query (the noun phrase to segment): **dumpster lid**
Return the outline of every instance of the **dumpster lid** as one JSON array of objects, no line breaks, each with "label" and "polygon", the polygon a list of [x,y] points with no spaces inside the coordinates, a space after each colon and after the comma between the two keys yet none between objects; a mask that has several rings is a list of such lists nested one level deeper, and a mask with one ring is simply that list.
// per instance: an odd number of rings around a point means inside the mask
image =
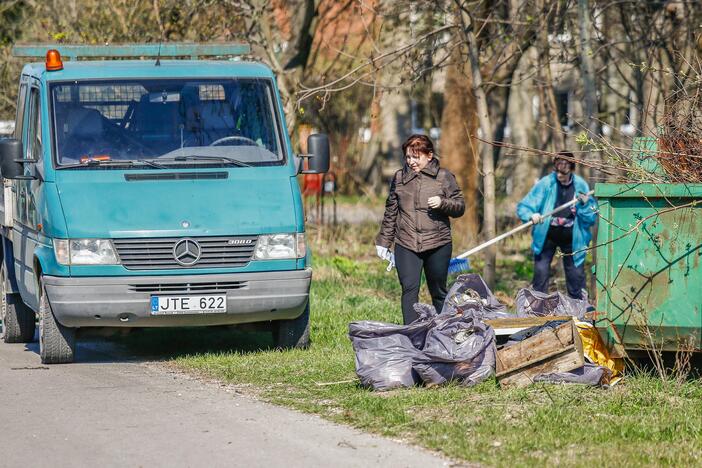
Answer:
[{"label": "dumpster lid", "polygon": [[642,183],[629,183],[625,184],[615,183],[597,183],[595,186],[595,197],[600,198],[702,198],[702,184],[692,184],[674,183],[664,184]]}]

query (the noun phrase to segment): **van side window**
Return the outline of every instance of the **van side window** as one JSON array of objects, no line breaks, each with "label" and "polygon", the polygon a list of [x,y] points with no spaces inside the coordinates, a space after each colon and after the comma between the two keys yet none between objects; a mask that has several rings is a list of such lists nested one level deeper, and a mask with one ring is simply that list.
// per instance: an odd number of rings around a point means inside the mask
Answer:
[{"label": "van side window", "polygon": [[27,87],[27,84],[21,84],[18,96],[17,105],[15,124],[15,129],[14,138],[20,140],[22,139],[22,134],[24,118],[25,110],[25,103]]},{"label": "van side window", "polygon": [[27,138],[27,148],[26,155],[27,159],[41,160],[42,152],[41,122],[40,103],[40,98],[39,89],[32,87],[30,94],[30,116],[28,133]]}]

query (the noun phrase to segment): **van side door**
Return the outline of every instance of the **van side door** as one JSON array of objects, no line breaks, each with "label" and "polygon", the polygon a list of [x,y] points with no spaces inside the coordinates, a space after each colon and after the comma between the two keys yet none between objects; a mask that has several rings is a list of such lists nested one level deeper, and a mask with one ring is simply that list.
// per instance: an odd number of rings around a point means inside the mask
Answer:
[{"label": "van side door", "polygon": [[[34,310],[38,309],[38,295],[36,275],[34,265],[34,255],[38,242],[39,220],[36,204],[37,195],[42,186],[42,182],[40,178],[32,180],[15,180],[16,200],[14,217],[13,240],[15,263],[15,272],[20,293],[24,302]],[[26,116],[22,130],[22,137],[25,159],[38,161],[36,164],[25,164],[25,175],[36,175],[42,172],[35,167],[42,164],[43,143],[41,109],[41,96],[39,84],[36,80],[30,78],[27,83]]]},{"label": "van side door", "polygon": [[[21,75],[16,108],[15,125],[13,138],[23,142],[23,131],[26,118],[26,105],[29,82],[29,78],[25,75]],[[14,254],[13,242],[16,237],[13,228],[8,235],[8,239],[3,239],[3,261],[8,273],[8,281],[6,286],[11,289],[13,293],[19,292],[15,285],[19,282],[16,278],[15,272],[17,267],[21,262],[16,262]],[[5,216],[12,216],[13,221],[12,226],[14,223],[14,213],[16,209],[17,201],[16,191],[17,189],[16,181],[9,181],[10,192],[3,186],[3,205],[6,210],[8,207],[5,203],[12,204],[12,208],[7,210],[9,214],[5,212]],[[8,181],[3,180],[3,184],[7,184]],[[9,200],[4,200],[7,195]]]}]

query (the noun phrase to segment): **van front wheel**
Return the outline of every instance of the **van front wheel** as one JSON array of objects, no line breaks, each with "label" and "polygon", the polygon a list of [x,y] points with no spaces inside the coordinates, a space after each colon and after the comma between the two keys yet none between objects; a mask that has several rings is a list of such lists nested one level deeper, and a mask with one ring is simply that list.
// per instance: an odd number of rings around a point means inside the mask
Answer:
[{"label": "van front wheel", "polygon": [[53,364],[70,363],[74,361],[75,347],[75,339],[76,329],[63,326],[56,319],[51,309],[45,289],[42,287],[42,291],[39,309],[39,338],[41,362],[44,364]]},{"label": "van front wheel", "polygon": [[5,343],[27,343],[33,341],[36,327],[35,322],[36,317],[33,311],[27,306],[23,302],[19,294],[9,294],[7,288],[7,273],[4,264],[0,269],[0,319],[2,322],[2,329],[0,332],[0,336]]},{"label": "van front wheel", "polygon": [[285,320],[281,320],[272,322],[272,330],[275,347],[279,349],[305,349],[309,347],[310,341],[310,329],[309,325],[310,307],[309,300],[303,312],[297,319]]}]

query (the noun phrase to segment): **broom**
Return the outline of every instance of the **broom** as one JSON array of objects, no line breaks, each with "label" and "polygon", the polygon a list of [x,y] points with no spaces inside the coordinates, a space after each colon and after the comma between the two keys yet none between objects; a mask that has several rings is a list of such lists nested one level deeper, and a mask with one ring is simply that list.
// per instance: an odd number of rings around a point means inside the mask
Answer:
[{"label": "broom", "polygon": [[[448,272],[451,273],[458,273],[470,270],[470,264],[467,258],[468,257],[514,234],[530,227],[534,224],[531,220],[510,230],[467,251],[450,260]],[[576,204],[580,200],[576,198],[568,202],[559,206],[548,212],[543,214],[542,217],[544,220],[548,217],[566,208],[568,208]],[[594,190],[592,190],[587,193],[588,197],[594,195]]]}]

